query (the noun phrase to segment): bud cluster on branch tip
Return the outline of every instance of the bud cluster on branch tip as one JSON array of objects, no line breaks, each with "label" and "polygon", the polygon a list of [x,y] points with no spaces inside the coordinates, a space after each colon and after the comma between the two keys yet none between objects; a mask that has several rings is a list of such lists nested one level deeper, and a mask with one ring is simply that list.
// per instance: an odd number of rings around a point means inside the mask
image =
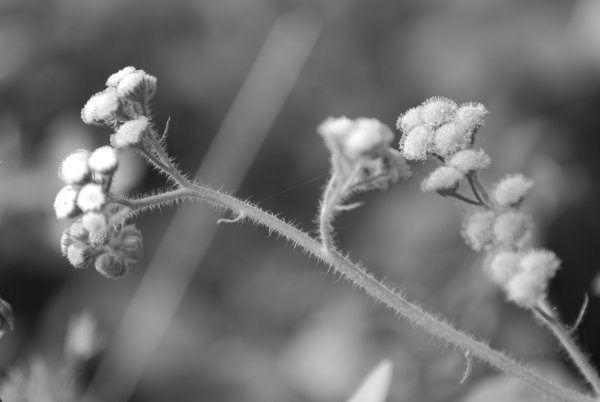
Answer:
[{"label": "bud cluster on branch tip", "polygon": [[403,134],[400,143],[400,149],[403,156],[409,160],[424,160],[430,157],[436,157],[446,163],[432,173],[422,184],[422,191],[437,192],[443,195],[454,192],[458,187],[460,180],[469,174],[488,167],[490,163],[490,158],[483,149],[473,149],[475,133],[484,124],[488,111],[481,103],[468,103],[458,106],[454,101],[441,97],[435,97],[429,99],[419,106],[410,109],[399,117],[397,127]]},{"label": "bud cluster on branch tip", "polygon": [[343,182],[349,179],[355,183],[369,182],[370,187],[384,187],[402,177],[410,176],[410,169],[398,151],[392,149],[390,145],[394,139],[394,135],[390,128],[376,119],[370,118],[364,118],[350,119],[346,117],[334,118],[330,117],[319,126],[317,131],[322,136],[331,155],[333,173],[337,179]]},{"label": "bud cluster on branch tip", "polygon": [[120,123],[138,118],[145,115],[148,101],[153,97],[156,91],[157,79],[153,76],[146,73],[142,70],[138,70],[131,66],[125,68],[110,76],[106,83],[106,89],[92,96],[86,103],[81,112],[82,119],[86,124],[105,125],[116,126]]},{"label": "bud cluster on branch tip", "polygon": [[533,249],[519,252],[503,250],[492,255],[486,268],[487,273],[493,281],[503,288],[509,300],[522,307],[535,307],[546,297],[549,281],[553,278],[560,267],[560,261],[554,253],[548,250]]}]

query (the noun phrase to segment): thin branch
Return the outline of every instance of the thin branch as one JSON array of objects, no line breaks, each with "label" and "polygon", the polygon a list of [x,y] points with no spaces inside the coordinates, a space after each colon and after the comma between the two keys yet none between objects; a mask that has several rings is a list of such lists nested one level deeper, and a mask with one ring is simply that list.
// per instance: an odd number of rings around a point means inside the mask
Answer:
[{"label": "thin branch", "polygon": [[[493,349],[486,344],[458,330],[448,323],[423,310],[420,306],[410,301],[402,294],[394,291],[376,279],[364,269],[354,263],[334,249],[325,250],[322,245],[304,232],[269,213],[251,204],[209,188],[190,184],[188,188],[176,190],[158,195],[166,200],[161,202],[169,202],[179,197],[202,199],[212,204],[234,212],[240,212],[250,219],[287,239],[332,268],[338,273],[399,315],[407,319],[415,325],[437,338],[456,346],[460,350],[520,379],[546,395],[558,400],[578,402],[593,402],[593,398],[555,383],[522,365],[506,355]],[[146,199],[131,200],[132,205],[140,210],[150,208],[157,205],[158,197],[151,202]]]},{"label": "thin branch", "polygon": [[546,303],[542,303],[533,309],[534,315],[548,327],[567,353],[573,362],[587,381],[593,388],[596,395],[600,395],[600,378],[590,363],[587,356],[585,356],[574,340],[570,335],[569,331],[562,324],[551,312],[551,308]]}]

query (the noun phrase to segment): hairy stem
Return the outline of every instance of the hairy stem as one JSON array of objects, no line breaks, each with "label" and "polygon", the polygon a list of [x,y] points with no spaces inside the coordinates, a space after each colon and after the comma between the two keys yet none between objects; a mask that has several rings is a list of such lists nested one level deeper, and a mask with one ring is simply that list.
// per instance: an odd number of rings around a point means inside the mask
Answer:
[{"label": "hairy stem", "polygon": [[467,174],[467,179],[477,200],[483,205],[489,208],[491,207],[491,202],[488,194],[484,187],[480,182],[475,172]]},{"label": "hairy stem", "polygon": [[236,213],[241,213],[246,217],[282,236],[331,267],[349,281],[362,289],[376,300],[384,304],[394,312],[403,317],[435,337],[453,345],[464,352],[476,357],[505,372],[522,380],[539,391],[556,400],[590,402],[595,401],[591,397],[559,385],[551,381],[484,343],[458,330],[448,323],[427,312],[400,293],[394,291],[375,278],[364,269],[351,261],[334,249],[325,250],[322,245],[307,234],[273,215],[249,203],[206,187],[187,183],[184,188],[150,197],[124,201],[135,211],[140,211],[181,198],[193,198],[203,200]]},{"label": "hairy stem", "polygon": [[596,395],[600,395],[600,378],[590,363],[588,359],[581,350],[571,336],[569,331],[553,313],[551,307],[544,302],[537,307],[533,309],[535,316],[544,324],[548,327],[567,353],[572,361],[579,370],[586,380],[592,387]]}]

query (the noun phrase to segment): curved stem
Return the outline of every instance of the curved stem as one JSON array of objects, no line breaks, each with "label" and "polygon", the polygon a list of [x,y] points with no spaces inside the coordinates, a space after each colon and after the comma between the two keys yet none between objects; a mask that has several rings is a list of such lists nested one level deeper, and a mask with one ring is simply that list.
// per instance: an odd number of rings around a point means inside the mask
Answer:
[{"label": "curved stem", "polygon": [[336,194],[339,194],[339,184],[336,175],[333,173],[328,182],[324,192],[320,207],[319,216],[319,234],[322,245],[326,250],[334,248],[332,235],[331,234],[331,223],[334,213],[334,207],[338,202]]},{"label": "curved stem", "polygon": [[478,201],[479,201],[484,205],[489,208],[491,206],[491,202],[488,194],[484,187],[480,182],[476,173],[477,172],[472,172],[467,175],[467,179],[472,189],[474,194]]},{"label": "curved stem", "polygon": [[583,353],[571,336],[569,331],[552,312],[552,310],[548,304],[544,302],[537,307],[533,309],[535,316],[548,327],[567,353],[572,361],[576,366],[584,377],[594,390],[596,395],[600,395],[600,378],[590,363],[588,359]]},{"label": "curved stem", "polygon": [[128,200],[130,207],[139,211],[151,208],[163,202],[169,202],[183,197],[201,199],[220,207],[236,212],[242,213],[248,218],[293,242],[305,251],[331,267],[349,281],[362,289],[376,300],[384,304],[394,312],[403,317],[435,337],[447,342],[505,372],[522,380],[534,388],[557,400],[570,401],[593,402],[593,398],[557,384],[520,364],[506,355],[493,349],[486,344],[456,329],[450,324],[427,312],[400,293],[394,291],[368,273],[365,269],[353,263],[347,258],[334,249],[325,250],[322,245],[309,235],[266,211],[246,202],[206,187],[187,183],[186,187],[144,199]]}]

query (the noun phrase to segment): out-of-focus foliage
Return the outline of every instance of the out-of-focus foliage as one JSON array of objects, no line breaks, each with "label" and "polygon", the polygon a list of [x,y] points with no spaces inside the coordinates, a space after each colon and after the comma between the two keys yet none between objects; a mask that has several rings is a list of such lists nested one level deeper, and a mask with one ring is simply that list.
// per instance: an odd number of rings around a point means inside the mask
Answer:
[{"label": "out-of-focus foliage", "polygon": [[[256,159],[237,193],[293,220],[306,230],[312,230],[317,201],[328,167],[327,153],[315,129],[327,116],[376,117],[393,127],[398,114],[434,95],[485,103],[492,114],[478,136],[493,162],[481,180],[490,185],[508,173],[522,172],[536,182],[524,206],[539,222],[536,243],[555,250],[565,267],[552,284],[551,296],[562,309],[566,321],[575,316],[600,262],[596,249],[600,220],[597,183],[600,179],[600,161],[597,157],[600,97],[600,10],[595,0],[527,1],[261,0],[126,0],[10,0],[0,3],[0,294],[15,310],[15,332],[5,334],[0,343],[0,368],[14,374],[35,354],[49,358],[59,352],[69,315],[84,308],[95,311],[108,342],[141,280],[152,252],[121,281],[107,281],[90,272],[75,272],[60,255],[58,241],[66,223],[56,221],[50,207],[60,183],[55,171],[61,159],[77,148],[92,149],[107,142],[109,133],[83,125],[78,113],[89,96],[102,88],[108,75],[130,64],[159,77],[154,109],[159,128],[171,117],[169,148],[184,170],[193,171],[200,164],[278,15],[297,15],[314,22],[320,36]],[[219,230],[165,336],[136,387],[134,401],[210,400],[237,401],[341,401],[349,395],[369,368],[385,357],[395,364],[389,401],[444,401],[468,399],[469,389],[490,372],[476,362],[466,384],[459,384],[465,364],[463,356],[424,336],[343,283],[331,280],[326,271],[256,228],[227,224]],[[393,186],[386,192],[363,195],[366,205],[339,219],[336,239],[353,257],[461,327],[524,360],[559,359],[553,341],[524,314],[507,305],[481,272],[482,261],[462,243],[459,232],[462,211],[446,199],[419,192],[419,184],[433,166],[416,164],[416,178]],[[123,155],[116,184],[121,191],[145,191],[164,183],[133,155]],[[588,315],[579,329],[581,343],[598,359],[597,299],[591,301]],[[171,216],[167,211],[140,220],[147,250],[154,250]],[[46,360],[30,366],[41,382]],[[176,259],[165,269],[177,270]],[[93,379],[94,361],[86,374]]]}]

